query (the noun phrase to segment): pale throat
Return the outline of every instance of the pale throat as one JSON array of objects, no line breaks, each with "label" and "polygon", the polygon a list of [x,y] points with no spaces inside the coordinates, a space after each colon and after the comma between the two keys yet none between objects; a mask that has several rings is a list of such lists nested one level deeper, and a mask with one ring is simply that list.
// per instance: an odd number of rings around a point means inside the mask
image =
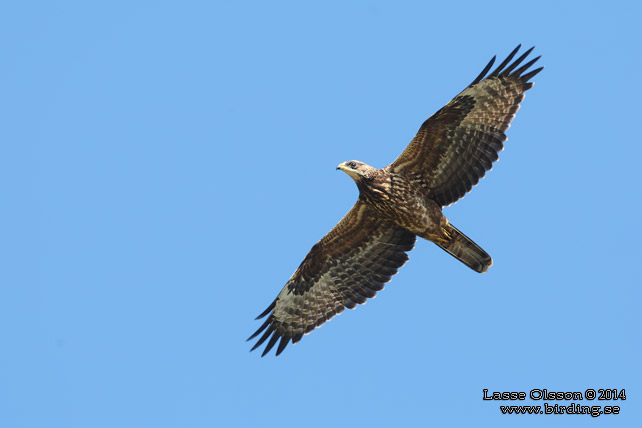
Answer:
[{"label": "pale throat", "polygon": [[344,172],[348,175],[354,180],[356,181],[360,179],[361,177],[361,175],[355,171],[353,170],[344,170]]}]

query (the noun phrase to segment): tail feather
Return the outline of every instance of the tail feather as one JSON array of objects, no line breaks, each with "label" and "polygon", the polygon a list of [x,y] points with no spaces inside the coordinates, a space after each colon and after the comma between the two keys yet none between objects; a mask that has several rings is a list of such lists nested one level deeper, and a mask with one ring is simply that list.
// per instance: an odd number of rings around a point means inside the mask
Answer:
[{"label": "tail feather", "polygon": [[446,231],[450,236],[450,240],[442,243],[438,242],[436,244],[470,268],[480,273],[485,272],[492,264],[492,257],[488,254],[469,238],[450,224],[446,227]]}]

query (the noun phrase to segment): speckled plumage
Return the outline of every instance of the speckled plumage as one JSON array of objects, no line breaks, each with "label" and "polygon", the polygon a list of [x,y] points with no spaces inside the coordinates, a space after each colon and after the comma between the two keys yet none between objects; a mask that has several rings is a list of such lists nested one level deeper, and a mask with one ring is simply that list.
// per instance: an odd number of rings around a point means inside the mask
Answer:
[{"label": "speckled plumage", "polygon": [[441,212],[442,208],[458,200],[490,170],[506,138],[505,134],[524,97],[524,92],[533,86],[529,81],[542,67],[526,72],[540,57],[535,58],[519,67],[532,48],[508,66],[518,50],[519,45],[496,70],[486,76],[494,63],[495,57],[468,87],[445,106],[423,123],[415,137],[401,155],[388,167],[377,169],[357,161],[345,162],[338,167],[354,179],[359,189],[359,198],[356,204],[334,228],[313,247],[274,301],[257,319],[267,316],[266,321],[248,340],[262,334],[252,350],[267,341],[263,356],[280,341],[275,354],[280,354],[290,341],[295,344],[306,334],[343,311],[345,307],[352,308],[374,296],[408,259],[407,252],[413,248],[417,236],[430,240],[477,272],[485,272],[493,262],[488,254],[448,222]]}]

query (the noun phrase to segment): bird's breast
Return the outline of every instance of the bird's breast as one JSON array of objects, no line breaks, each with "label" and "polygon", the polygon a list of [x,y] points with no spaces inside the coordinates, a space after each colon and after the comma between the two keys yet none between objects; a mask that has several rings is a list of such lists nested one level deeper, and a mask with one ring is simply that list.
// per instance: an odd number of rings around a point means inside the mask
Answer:
[{"label": "bird's breast", "polygon": [[380,178],[371,181],[361,189],[361,198],[381,216],[410,231],[417,234],[433,233],[438,231],[443,217],[440,206],[423,194],[423,189],[418,189],[402,177],[388,175],[387,179]]}]

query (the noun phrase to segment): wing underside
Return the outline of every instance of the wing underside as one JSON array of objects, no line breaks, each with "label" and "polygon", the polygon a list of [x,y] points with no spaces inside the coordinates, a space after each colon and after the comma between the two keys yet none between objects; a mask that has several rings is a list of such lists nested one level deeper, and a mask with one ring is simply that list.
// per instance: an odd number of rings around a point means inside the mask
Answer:
[{"label": "wing underside", "polygon": [[346,216],[319,242],[311,250],[274,301],[257,319],[267,316],[266,321],[248,340],[262,334],[252,350],[267,342],[263,355],[267,354],[280,338],[276,353],[280,354],[289,342],[296,343],[305,335],[343,311],[346,307],[351,309],[375,296],[408,259],[406,252],[414,247],[415,235],[387,222],[381,222],[366,204],[358,201]]},{"label": "wing underside", "polygon": [[403,174],[419,186],[425,188],[430,198],[444,207],[464,196],[492,167],[507,138],[505,134],[518,109],[526,91],[534,84],[528,81],[543,69],[528,70],[539,58],[539,56],[521,65],[531,52],[531,48],[511,63],[520,45],[493,71],[486,75],[494,63],[495,57],[469,86],[446,105],[423,123],[415,137],[404,151],[389,167],[391,171]]}]

